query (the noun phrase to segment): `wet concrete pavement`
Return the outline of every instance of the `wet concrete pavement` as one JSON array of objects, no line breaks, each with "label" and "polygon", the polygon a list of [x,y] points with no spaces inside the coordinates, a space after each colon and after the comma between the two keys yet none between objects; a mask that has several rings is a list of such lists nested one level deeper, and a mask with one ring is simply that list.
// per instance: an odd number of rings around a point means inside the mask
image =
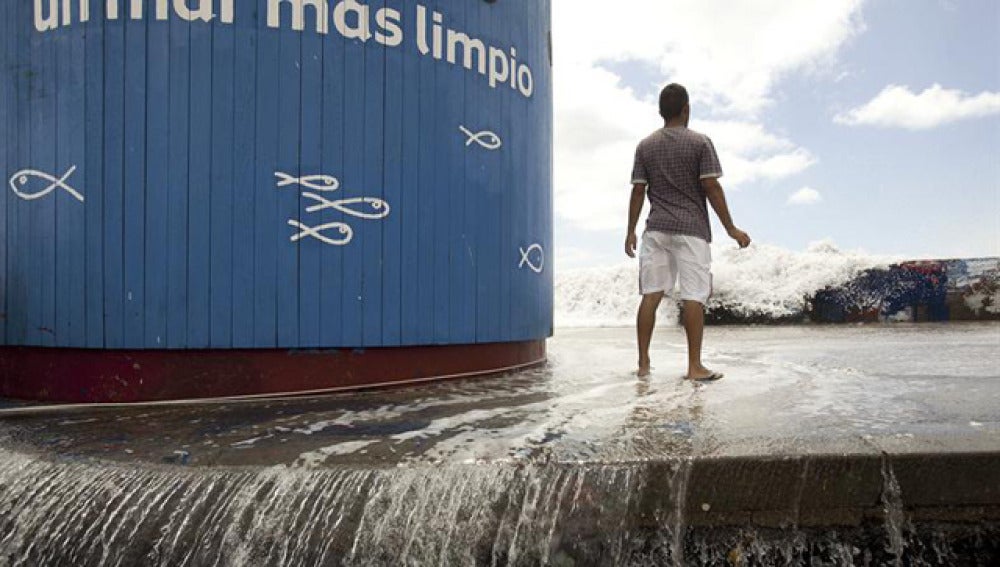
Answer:
[{"label": "wet concrete pavement", "polygon": [[74,410],[3,416],[0,429],[11,445],[63,455],[130,462],[175,463],[193,466],[389,466],[418,463],[547,460],[562,462],[621,462],[680,457],[708,457],[1000,451],[1000,325],[995,324],[710,328],[706,343],[706,364],[727,374],[721,382],[697,385],[684,380],[684,336],[679,328],[660,329],[653,343],[654,374],[642,380],[633,375],[634,346],[631,329],[562,329],[550,343],[550,363],[542,368],[499,377],[408,388],[275,401],[231,402],[205,405]]}]

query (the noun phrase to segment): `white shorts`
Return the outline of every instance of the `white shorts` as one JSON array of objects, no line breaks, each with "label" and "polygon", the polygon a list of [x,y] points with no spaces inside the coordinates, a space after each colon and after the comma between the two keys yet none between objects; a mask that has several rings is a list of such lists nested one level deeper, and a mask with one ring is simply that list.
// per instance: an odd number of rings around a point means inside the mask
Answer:
[{"label": "white shorts", "polygon": [[643,295],[661,292],[670,293],[678,283],[680,300],[695,301],[705,304],[712,293],[711,254],[710,244],[700,237],[651,231],[643,233],[640,254],[640,293]]}]

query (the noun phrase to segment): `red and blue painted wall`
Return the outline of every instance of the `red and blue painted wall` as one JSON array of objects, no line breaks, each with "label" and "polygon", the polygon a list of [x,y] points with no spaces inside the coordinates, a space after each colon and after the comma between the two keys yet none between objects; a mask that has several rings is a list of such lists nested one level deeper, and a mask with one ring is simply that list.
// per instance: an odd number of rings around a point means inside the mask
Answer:
[{"label": "red and blue painted wall", "polygon": [[846,285],[819,291],[812,300],[809,315],[813,321],[835,323],[850,322],[905,321],[914,322],[1000,320],[1000,258],[986,259],[906,262],[883,269],[868,270]]},{"label": "red and blue painted wall", "polygon": [[1000,258],[912,261],[884,267],[865,270],[848,282],[816,291],[803,299],[801,309],[779,316],[767,313],[752,312],[722,303],[709,303],[706,319],[710,324],[794,324],[809,323],[988,321],[1000,321]]}]

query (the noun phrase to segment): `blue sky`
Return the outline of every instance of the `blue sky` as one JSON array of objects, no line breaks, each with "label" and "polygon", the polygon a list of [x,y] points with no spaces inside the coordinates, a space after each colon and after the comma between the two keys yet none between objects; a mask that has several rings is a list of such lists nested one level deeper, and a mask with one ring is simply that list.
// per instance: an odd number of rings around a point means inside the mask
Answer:
[{"label": "blue sky", "polygon": [[[914,257],[1000,256],[1000,17],[1000,3],[993,0],[828,0],[789,3],[776,0],[748,3],[635,0],[628,7],[649,13],[648,24],[624,14],[608,14],[602,2],[556,3],[556,208],[557,262],[562,269],[621,262],[632,148],[641,137],[660,126],[654,101],[661,85],[674,81],[687,85],[693,97],[694,127],[714,138],[728,175],[722,179],[737,223],[759,241],[801,251],[811,242],[829,239],[842,248]],[[716,237],[726,238],[716,222]]]}]

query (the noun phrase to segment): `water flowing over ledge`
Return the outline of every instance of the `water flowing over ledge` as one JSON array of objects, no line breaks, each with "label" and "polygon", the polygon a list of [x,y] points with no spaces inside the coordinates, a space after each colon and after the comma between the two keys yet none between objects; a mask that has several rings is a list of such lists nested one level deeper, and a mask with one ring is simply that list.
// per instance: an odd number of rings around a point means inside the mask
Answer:
[{"label": "water flowing over ledge", "polygon": [[[781,562],[823,564],[941,564],[972,554],[988,563],[1000,557],[995,501],[994,524],[962,525],[980,513],[979,508],[922,508],[915,522],[888,459],[842,459],[823,457],[758,462],[746,459],[620,463],[477,464],[367,469],[291,469],[283,467],[205,471],[44,460],[1,450],[0,478],[5,481],[0,494],[0,549],[9,565],[660,565],[717,564],[722,557],[737,565]],[[996,468],[997,457],[957,460],[958,467]],[[778,486],[790,481],[798,496],[788,500]],[[829,506],[834,502],[841,519],[831,526]],[[958,522],[925,521],[944,513]]]}]

